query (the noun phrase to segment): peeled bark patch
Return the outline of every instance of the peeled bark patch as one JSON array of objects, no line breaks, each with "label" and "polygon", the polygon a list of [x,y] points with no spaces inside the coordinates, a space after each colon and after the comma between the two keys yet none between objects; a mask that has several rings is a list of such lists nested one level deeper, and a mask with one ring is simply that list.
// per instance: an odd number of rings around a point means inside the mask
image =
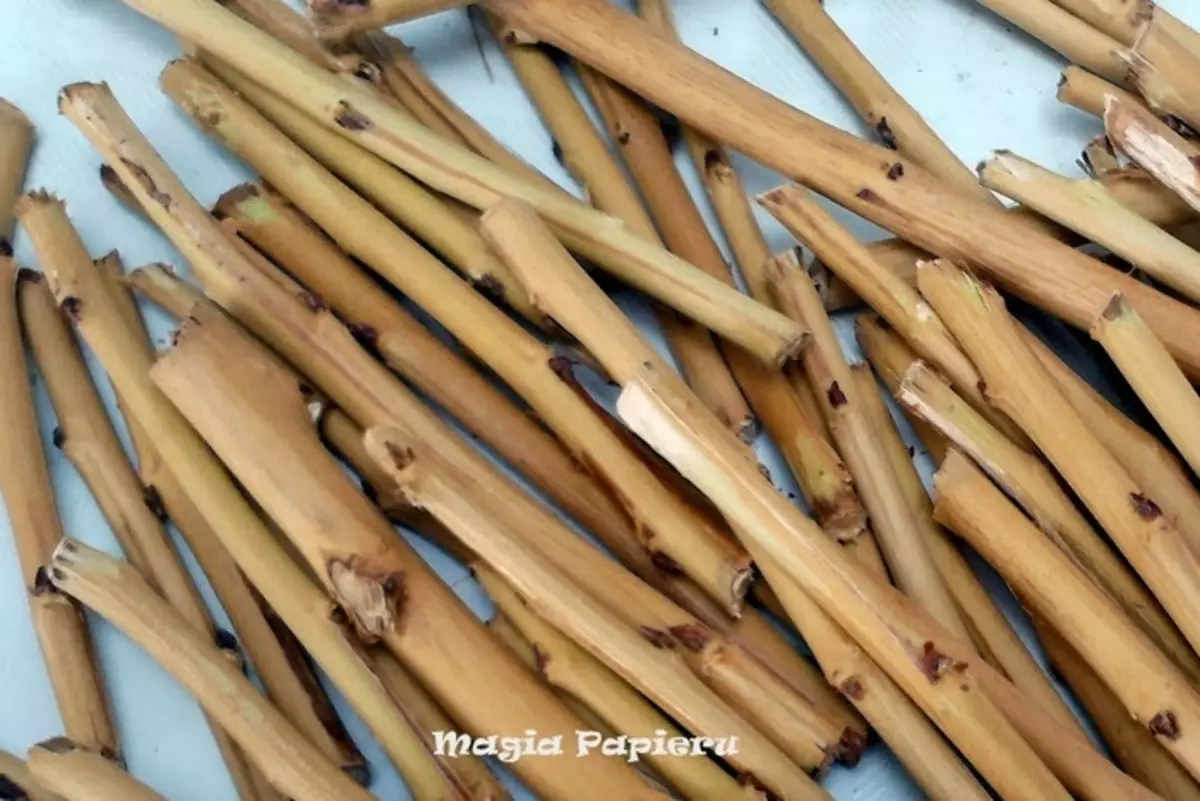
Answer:
[{"label": "peeled bark patch", "polygon": [[403,577],[399,572],[381,573],[365,567],[360,559],[353,557],[348,560],[331,560],[328,564],[328,574],[337,596],[344,608],[353,618],[356,628],[364,635],[377,638],[388,632],[395,630],[399,613],[404,599],[404,586]]}]

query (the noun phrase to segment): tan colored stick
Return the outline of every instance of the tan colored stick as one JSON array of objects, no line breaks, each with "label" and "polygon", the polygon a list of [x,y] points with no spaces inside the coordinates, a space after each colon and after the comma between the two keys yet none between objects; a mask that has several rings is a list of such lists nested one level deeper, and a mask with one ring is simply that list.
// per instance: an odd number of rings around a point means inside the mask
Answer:
[{"label": "tan colored stick", "polygon": [[827,12],[819,0],[767,0],[767,8],[795,39],[874,131],[884,145],[903,154],[961,192],[998,206],[999,202],[991,193],[980,187],[974,176],[915,109],[894,89]]},{"label": "tan colored stick", "polygon": [[1139,31],[1153,11],[1153,3],[1148,0],[1052,0],[1058,5],[1125,45],[1133,44]]},{"label": "tan colored stick", "polygon": [[14,799],[21,801],[64,801],[62,797],[43,786],[34,778],[25,761],[5,751],[0,750],[0,788]]},{"label": "tan colored stick", "polygon": [[369,0],[365,2],[355,2],[351,0],[309,0],[309,10],[322,37],[332,40],[339,40],[357,32],[375,29],[425,16],[445,10],[466,5],[472,0]]},{"label": "tan colored stick", "polygon": [[[897,397],[904,377],[912,365],[920,359],[884,321],[871,315],[862,314],[855,321],[856,340],[868,360],[893,397]],[[908,420],[917,436],[935,464],[940,464],[948,447],[948,440],[929,423],[905,409]]]},{"label": "tan colored stick", "polygon": [[1132,49],[1123,55],[1129,63],[1133,82],[1151,109],[1161,116],[1169,116],[1182,121],[1196,131],[1200,126],[1200,88],[1196,84],[1196,76],[1200,69],[1200,34],[1162,8],[1144,0],[1146,13],[1127,44],[1132,45]]},{"label": "tan colored stick", "polygon": [[1105,112],[1107,95],[1121,97],[1126,103],[1143,104],[1142,100],[1136,95],[1078,66],[1070,65],[1062,74],[1057,91],[1057,99],[1063,103],[1102,119]]},{"label": "tan colored stick", "polygon": [[99,670],[95,662],[87,626],[81,611],[71,600],[55,591],[44,572],[54,548],[63,535],[46,461],[23,349],[17,301],[17,270],[9,257],[0,256],[0,371],[0,412],[6,434],[0,447],[0,483],[36,634],[66,734],[109,758],[119,759],[119,746]]},{"label": "tan colored stick", "polygon": [[1084,424],[1022,341],[998,291],[972,278],[948,261],[923,264],[918,277],[921,291],[940,314],[979,367],[989,387],[988,396],[1025,429],[1111,537],[1195,649],[1200,642],[1200,561],[1152,498],[1155,487],[1141,487]]},{"label": "tan colored stick", "polygon": [[1200,440],[1193,426],[1200,408],[1200,397],[1164,348],[1123,296],[1117,294],[1100,315],[1092,329],[1092,337],[1101,344],[1171,440],[1195,471],[1200,469]]},{"label": "tan colored stick", "polygon": [[1116,254],[1195,301],[1200,298],[1200,254],[1162,229],[1136,215],[1092,181],[1077,181],[1067,178],[1007,151],[996,151],[990,159],[980,166],[980,178],[985,185],[1056,221]]},{"label": "tan colored stick", "polygon": [[[1030,227],[1029,223],[967,197],[964,202],[949,201],[946,189],[923,170],[887,150],[865,143],[787,106],[694,53],[656,36],[637,20],[600,0],[578,0],[565,9],[555,0],[493,0],[508,22],[598,68],[654,103],[728,145],[818,191],[919,246],[975,264],[1016,293],[1080,327],[1089,325],[1095,312],[1115,290],[1125,291],[1188,370],[1200,375],[1200,312],[1169,298]],[[905,168],[901,180],[887,179],[897,161]],[[1033,266],[1053,263],[1057,268],[1050,272]],[[619,54],[610,44],[621,40]],[[156,0],[130,0],[142,4]]]},{"label": "tan colored stick", "polygon": [[[133,6],[172,28],[187,28],[189,37],[230,65],[251,74],[260,74],[261,57],[281,68],[275,90],[321,120],[322,124],[365,145],[432,187],[483,210],[512,193],[533,202],[553,222],[561,236],[584,256],[632,285],[755,353],[770,365],[783,362],[799,348],[801,335],[793,324],[717,282],[604,215],[543,183],[524,180],[439,138],[371,94],[324,73],[233,14],[204,0],[130,0]],[[411,157],[428,149],[438,153],[432,160]],[[401,147],[394,134],[402,132],[406,143]]]},{"label": "tan colored stick", "polygon": [[[457,721],[478,734],[532,728],[544,732],[569,731],[577,722],[484,632],[481,625],[349,481],[318,440],[305,401],[291,374],[231,323],[214,313],[186,324],[173,350],[153,367],[152,376],[298,548],[365,640],[380,640],[399,655]],[[541,792],[557,798],[588,773],[586,788],[598,798],[611,798],[613,791],[634,798],[655,798],[632,772],[611,761],[560,759],[523,760],[513,768]]]},{"label": "tan colored stick", "polygon": [[952,449],[937,475],[936,518],[963,537],[1004,576],[1020,597],[1069,641],[1121,699],[1127,711],[1147,728],[1194,776],[1200,773],[1200,735],[1188,736],[1191,730],[1186,720],[1200,716],[1200,697],[1187,679],[1086,575],[1063,554],[961,453]]},{"label": "tan colored stick", "polygon": [[1112,96],[1106,98],[1105,129],[1114,146],[1156,179],[1171,189],[1193,209],[1200,212],[1200,184],[1197,180],[1197,163],[1200,163],[1200,148],[1177,133],[1143,106],[1126,102],[1120,98]]},{"label": "tan colored stick", "polygon": [[916,362],[908,369],[896,394],[899,402],[935,427],[981,467],[1013,498],[1065,553],[1141,627],[1165,653],[1192,677],[1200,678],[1200,663],[1187,643],[1139,579],[1099,536],[1059,485],[1058,480],[1041,460],[1017,448],[971,409],[937,376],[922,363]]},{"label": "tan colored stick", "polygon": [[[806,589],[829,602],[820,604],[828,611],[838,607],[841,622],[849,626],[867,625],[876,633],[868,636],[859,631],[855,639],[884,663],[907,691],[927,701],[934,695],[940,696],[938,703],[921,703],[924,709],[958,737],[959,746],[972,749],[978,743],[979,728],[962,724],[980,714],[989,720],[989,743],[973,759],[979,767],[987,760],[1029,762],[1019,773],[1035,795],[1063,796],[1054,781],[1018,737],[1002,724],[996,729],[997,714],[986,699],[971,689],[971,682],[938,682],[940,669],[913,658],[901,642],[925,642],[938,653],[931,636],[935,628],[939,643],[953,642],[958,659],[976,659],[970,647],[942,630],[899,593],[890,593],[843,558],[834,543],[802,516],[765,480],[752,459],[672,374],[630,352],[636,333],[620,313],[568,258],[542,263],[535,295],[558,304],[555,316],[561,322],[569,318],[575,334],[599,358],[616,380],[627,379],[617,408],[627,423],[722,507],[722,513],[729,514],[742,537],[756,544],[765,558],[800,562],[789,568],[784,580],[807,580],[806,570],[820,571],[821,580],[805,581]],[[902,635],[893,623],[874,626],[882,610],[857,614],[847,609],[861,604],[874,589],[888,594],[891,611],[900,608],[929,627],[928,636]],[[699,463],[712,467],[698,470],[689,456],[698,452],[690,442],[701,442],[721,453],[719,459],[702,459]],[[855,582],[854,599],[842,597],[836,588],[838,576]],[[833,560],[833,566],[825,572],[807,558],[817,553]],[[694,440],[681,430],[680,420],[703,430]],[[770,507],[770,512],[756,513],[759,502]],[[991,780],[1004,782],[998,769]],[[764,532],[771,526],[779,526],[770,536]],[[654,411],[669,406],[665,415]]]},{"label": "tan colored stick", "polygon": [[[681,732],[623,679],[532,610],[529,604],[491,568],[479,564],[474,569],[475,576],[492,597],[501,613],[517,627],[535,649],[537,669],[549,684],[575,697],[593,710],[617,731],[630,737],[668,739],[681,736]],[[645,758],[683,797],[694,801],[747,799],[747,791],[709,759],[678,755],[656,755],[652,753]]]},{"label": "tan colored stick", "polygon": [[287,0],[231,0],[228,7],[321,67],[331,67],[335,57],[317,38],[312,23],[300,12],[288,5]]},{"label": "tan colored stick", "polygon": [[801,358],[821,405],[823,414],[862,494],[881,548],[897,586],[949,630],[966,641],[969,634],[943,576],[936,567],[930,544],[905,494],[902,483],[884,454],[880,452],[867,401],[859,397],[859,388],[838,343],[835,332],[809,276],[802,270],[772,261],[767,269],[780,308],[812,331],[812,342]]},{"label": "tan colored stick", "polygon": [[1048,0],[976,0],[982,5],[1015,25],[1067,59],[1108,80],[1118,83],[1128,83],[1128,66],[1121,57],[1122,43],[1092,26]]},{"label": "tan colored stick", "polygon": [[1080,164],[1092,177],[1096,178],[1121,169],[1120,163],[1112,146],[1106,135],[1099,135],[1089,140],[1081,153]]},{"label": "tan colored stick", "polygon": [[[440,772],[347,637],[343,626],[331,618],[331,606],[326,596],[291,560],[200,439],[149,381],[152,362],[141,336],[129,327],[59,204],[39,204],[22,221],[34,241],[59,305],[77,306],[83,313],[75,320],[82,335],[108,372],[129,410],[154,441],[165,467],[186,488],[198,521],[210,529],[235,562],[306,647],[368,725],[413,787],[438,787]],[[122,170],[133,163],[155,165],[156,156],[115,102],[96,87],[77,87],[67,94],[66,110]],[[148,209],[163,207],[147,203],[145,185],[133,182],[144,195],[138,200]],[[179,519],[188,534],[198,530],[194,519]],[[114,142],[122,142],[122,157],[111,148]],[[444,801],[443,797],[432,791],[427,798]],[[252,595],[249,603],[262,618]],[[112,124],[121,132],[110,138]],[[238,626],[244,642],[248,638],[245,630]],[[128,171],[123,179],[135,179]]]},{"label": "tan colored stick", "polygon": [[1134,478],[1139,485],[1155,487],[1158,500],[1168,518],[1183,534],[1194,551],[1200,553],[1200,497],[1194,488],[1190,476],[1179,460],[1153,436],[1125,416],[1061,360],[1057,355],[1030,332],[1021,328],[1022,338],[1086,425]]},{"label": "tan colored stick", "polygon": [[219,110],[217,126],[209,128],[255,166],[270,181],[352,253],[365,261],[437,318],[460,341],[528,401],[570,450],[613,490],[635,520],[648,548],[670,556],[713,597],[736,614],[751,576],[748,556],[667,490],[589,407],[556,370],[552,352],[475,294],[463,291],[465,285],[370,206],[290,143],[240,99],[193,62],[179,62],[169,68],[164,81],[173,97],[200,120]]},{"label": "tan colored stick", "polygon": [[1116,761],[1136,779],[1168,801],[1197,801],[1200,797],[1200,787],[1182,766],[1155,739],[1148,729],[1130,717],[1115,694],[1067,641],[1049,625],[1039,625],[1035,622],[1041,642],[1054,669],[1064,678],[1109,747]]},{"label": "tan colored stick", "polygon": [[136,779],[112,761],[66,738],[56,738],[33,745],[28,754],[28,767],[34,778],[67,801],[167,801],[164,797]]},{"label": "tan colored stick", "polygon": [[[583,66],[581,73],[583,83],[631,174],[666,246],[673,252],[731,288],[735,288],[727,266],[675,165],[672,151],[659,121],[644,102],[602,76]],[[754,419],[735,378],[738,354],[723,354],[708,332],[669,313],[659,317],[690,386],[738,436],[749,441],[754,435]],[[734,363],[734,374],[725,363],[725,357]]]},{"label": "tan colored stick", "polygon": [[15,223],[13,205],[23,189],[27,166],[33,148],[36,133],[33,124],[16,106],[0,98],[0,255],[12,257],[13,253],[12,239]]},{"label": "tan colored stick", "polygon": [[886,407],[869,366],[863,362],[852,365],[858,390],[881,448],[898,479],[935,564],[940,572],[981,655],[1010,678],[1017,687],[1042,708],[1068,725],[1074,724],[1074,717],[979,580],[959,550],[950,542],[947,532],[935,523],[933,505]]},{"label": "tan colored stick", "polygon": [[590,596],[573,592],[568,581],[540,556],[529,552],[501,516],[493,517],[481,510],[495,510],[505,499],[474,487],[470,479],[431,451],[418,433],[374,428],[367,436],[368,448],[381,464],[391,462],[394,476],[415,504],[432,512],[517,591],[536,614],[569,636],[696,734],[716,738],[737,735],[741,742],[736,754],[724,749],[718,753],[741,771],[750,773],[753,781],[786,798],[819,799],[828,797],[771,742],[741,720],[734,710],[721,702],[689,671],[673,649],[677,647],[700,651],[707,645],[702,632],[694,639],[686,632],[637,632],[626,626]]},{"label": "tan colored stick", "polygon": [[429,128],[444,137],[470,148],[470,144],[429,99],[409,78],[408,71],[401,68],[411,57],[406,46],[394,36],[379,31],[370,32],[354,37],[355,46],[379,71],[379,86],[398,101],[400,105]]},{"label": "tan colored stick", "polygon": [[[57,414],[59,425],[55,432],[55,442],[82,475],[129,560],[201,636],[212,637],[216,629],[192,579],[180,561],[155,510],[160,504],[158,499],[148,496],[126,457],[91,378],[75,338],[62,317],[51,293],[39,274],[26,272],[18,283],[18,296],[25,333]],[[247,798],[255,798],[253,769],[226,734],[211,720],[210,727],[239,794]]]},{"label": "tan colored stick", "polygon": [[607,542],[615,539],[635,538],[624,512],[614,501],[537,422],[395,302],[291,205],[270,190],[245,184],[222,197],[217,206],[219,213],[233,220],[248,239],[332,307],[366,346],[378,353],[389,366],[407,378],[564,507],[566,511]]},{"label": "tan colored stick", "polygon": [[88,606],[124,632],[168,670],[254,759],[255,764],[279,791],[289,798],[336,799],[370,799],[370,794],[351,780],[276,710],[207,638],[202,637],[181,615],[160,599],[137,571],[122,562],[70,539],[57,548],[50,576],[58,588]]}]

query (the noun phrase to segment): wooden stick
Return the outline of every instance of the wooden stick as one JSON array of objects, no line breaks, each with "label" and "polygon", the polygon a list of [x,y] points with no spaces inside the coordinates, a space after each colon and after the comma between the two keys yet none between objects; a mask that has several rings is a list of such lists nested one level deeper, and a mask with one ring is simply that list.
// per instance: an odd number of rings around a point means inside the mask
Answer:
[{"label": "wooden stick", "polygon": [[1114,146],[1156,179],[1171,189],[1194,210],[1200,211],[1200,189],[1197,185],[1195,164],[1200,160],[1200,148],[1187,140],[1143,106],[1125,102],[1119,97],[1111,96],[1106,98],[1105,129]]},{"label": "wooden stick", "polygon": [[980,180],[987,186],[1058,222],[1125,259],[1193,300],[1200,299],[1200,254],[1162,229],[1136,215],[1094,182],[1069,179],[1007,151],[996,151],[989,160],[980,166]]},{"label": "wooden stick", "polygon": [[1161,344],[1147,328],[1139,315],[1121,295],[1116,295],[1100,315],[1092,329],[1092,337],[1101,344],[1138,395],[1194,470],[1200,469],[1200,442],[1191,424],[1200,405],[1200,397]]},{"label": "wooden stick", "polygon": [[1147,0],[1052,0],[1058,5],[1125,45],[1132,45],[1143,25],[1153,12],[1153,4]]},{"label": "wooden stick", "polygon": [[320,66],[331,67],[334,60],[333,55],[317,37],[311,21],[284,0],[232,0],[227,7]]},{"label": "wooden stick", "polygon": [[1188,680],[1087,576],[1062,553],[961,453],[952,449],[937,475],[936,518],[963,537],[1003,575],[1020,597],[1067,639],[1122,701],[1128,713],[1144,725],[1195,777],[1200,772],[1199,739],[1189,742],[1186,718],[1200,716],[1200,695],[1192,689]]},{"label": "wooden stick", "polygon": [[[794,185],[778,189],[759,198],[759,202],[801,241],[819,255],[823,262],[872,306],[920,354],[929,360],[951,378],[952,383],[984,413],[1016,437],[1022,436],[1017,428],[994,411],[980,391],[978,373],[954,341],[945,325],[921,298],[915,289],[878,265],[862,245],[804,188]],[[783,273],[803,272],[794,253],[790,253],[791,268]],[[776,262],[780,269],[784,269],[783,262]]]},{"label": "wooden stick", "polygon": [[1200,640],[1200,598],[1195,594],[1200,575],[1200,561],[1152,498],[1153,487],[1141,487],[1084,424],[1022,341],[998,291],[966,274],[950,262],[940,261],[924,264],[918,276],[921,291],[939,313],[978,366],[989,387],[988,396],[1025,429],[1111,537],[1195,649]]},{"label": "wooden stick", "polygon": [[20,801],[64,801],[62,797],[44,787],[34,778],[25,761],[7,752],[0,750],[0,788],[11,797]]},{"label": "wooden stick", "polygon": [[[641,100],[590,69],[581,68],[582,81],[641,194],[664,243],[671,251],[731,288],[736,289],[726,264],[675,165],[671,147],[655,114]],[[749,441],[755,433],[755,421],[735,378],[717,346],[708,332],[667,312],[660,320],[689,384],[720,418],[728,421],[735,434]],[[736,364],[740,357],[735,354],[725,356]]]},{"label": "wooden stick", "polygon": [[1017,448],[971,409],[937,376],[922,363],[917,362],[908,369],[896,394],[901,404],[934,426],[982,468],[1011,496],[1067,555],[1080,568],[1103,590],[1155,641],[1157,645],[1190,675],[1200,677],[1200,662],[1153,597],[1128,567],[1095,532],[1060,486],[1056,478],[1041,460]]},{"label": "wooden stick", "polygon": [[1110,95],[1120,97],[1126,102],[1137,104],[1145,104],[1138,96],[1078,66],[1072,65],[1065,69],[1058,84],[1057,99],[1061,102],[1102,119],[1105,113],[1106,97]]},{"label": "wooden stick", "polygon": [[1085,146],[1078,162],[1086,172],[1095,179],[1110,172],[1114,172],[1121,169],[1120,163],[1112,146],[1106,135],[1102,134],[1092,138]]},{"label": "wooden stick", "polygon": [[[235,82],[239,92],[300,145],[361,192],[381,210],[443,257],[485,295],[506,304],[539,327],[545,328],[546,321],[508,269],[484,242],[469,218],[465,219],[449,207],[448,203],[378,158],[329,132],[257,84],[226,68],[221,74]],[[164,81],[171,77],[169,72],[164,75]]]},{"label": "wooden stick", "polygon": [[[438,703],[392,653],[385,648],[378,647],[369,650],[372,664],[381,681],[400,707],[416,721],[416,727],[427,740],[427,747],[433,748],[433,732],[455,730],[455,724]],[[509,801],[511,796],[483,759],[469,754],[461,754],[454,759],[447,760],[447,768],[454,773],[458,785],[466,790],[463,797],[471,801]]]},{"label": "wooden stick", "polygon": [[[429,128],[445,138],[471,148],[469,143],[431,100],[409,77],[410,72],[416,72],[419,68],[406,46],[397,38],[381,31],[359,34],[353,40],[357,49],[378,72],[378,86],[396,100],[406,110]],[[434,89],[438,98],[445,98],[421,71],[423,85]],[[412,70],[401,68],[405,66],[411,66]]]},{"label": "wooden stick", "polygon": [[417,432],[377,429],[368,432],[368,448],[381,464],[391,461],[393,474],[414,503],[434,514],[516,590],[539,616],[564,632],[698,735],[718,738],[735,733],[741,740],[737,753],[721,753],[732,765],[754,777],[750,780],[788,798],[815,799],[828,797],[773,744],[746,723],[692,674],[673,650],[677,647],[699,651],[705,647],[704,634],[692,641],[687,632],[636,632],[622,623],[590,596],[573,592],[568,581],[545,560],[522,545],[522,536],[511,531],[503,516],[484,514],[481,509],[494,510],[505,498],[468,488],[467,477],[432,452]]},{"label": "wooden stick", "polygon": [[1110,81],[1121,84],[1129,83],[1128,66],[1121,57],[1122,43],[1092,26],[1049,0],[977,0],[980,4],[1007,20],[1067,59]]},{"label": "wooden stick", "polygon": [[[383,641],[419,678],[457,720],[478,734],[531,728],[546,732],[569,731],[575,720],[483,632],[479,623],[349,481],[318,440],[306,404],[293,376],[234,326],[213,313],[186,325],[173,350],[153,367],[152,376],[299,549],[366,641]],[[585,760],[524,760],[513,767],[521,776],[548,795],[561,794],[564,781],[577,781],[586,770],[597,797],[610,797],[613,791],[651,799],[635,775],[614,763]],[[341,520],[330,529],[319,521]]]},{"label": "wooden stick", "polygon": [[1067,641],[1049,625],[1036,625],[1042,644],[1053,667],[1064,679],[1099,731],[1117,762],[1132,776],[1168,801],[1196,801],[1200,796],[1200,788],[1188,773],[1155,739],[1148,729],[1130,717],[1115,694]]},{"label": "wooden stick", "polygon": [[860,490],[891,573],[898,587],[922,606],[947,629],[968,640],[968,631],[943,577],[934,562],[928,537],[923,533],[897,474],[878,448],[867,401],[859,397],[859,389],[837,341],[836,334],[810,278],[803,271],[772,261],[767,268],[780,307],[812,331],[812,343],[802,356],[805,371],[818,396],[824,416]]},{"label": "wooden stick", "polygon": [[[207,525],[247,577],[293,631],[359,713],[412,786],[436,787],[441,774],[346,636],[345,628],[330,617],[329,599],[291,560],[203,443],[148,380],[152,360],[140,336],[128,326],[59,204],[33,204],[22,220],[42,258],[50,285],[59,303],[84,310],[75,320],[81,334],[105,367],[128,408],[156,444],[164,466],[188,492],[198,519]],[[153,151],[103,89],[80,85],[69,92],[64,106],[122,170],[134,163],[155,165]],[[121,177],[143,194],[139,201],[145,208],[147,190],[130,171]],[[198,530],[191,519],[177,518],[189,534]],[[122,142],[124,157],[110,148],[112,142]],[[122,133],[109,139],[112,124]],[[248,632],[239,625],[239,633],[247,643]],[[262,618],[252,595],[249,602]],[[427,797],[441,800],[435,792]]]},{"label": "wooden stick", "polygon": [[55,738],[34,745],[27,755],[29,770],[35,779],[67,801],[167,801],[164,797],[136,779],[112,761],[67,738]]},{"label": "wooden stick", "polygon": [[885,146],[898,151],[961,192],[998,206],[1000,202],[977,183],[975,177],[916,110],[886,80],[822,6],[820,0],[768,0],[767,8],[846,98]]},{"label": "wooden stick", "polygon": [[[357,141],[434,188],[480,209],[489,207],[512,193],[533,203],[554,222],[560,235],[584,256],[634,286],[733,341],[746,347],[769,364],[780,364],[796,352],[802,335],[793,324],[706,276],[604,215],[540,182],[530,182],[446,142],[390,107],[387,102],[323,72],[231,13],[204,0],[182,0],[182,4],[160,0],[128,0],[133,6],[171,28],[187,28],[187,36],[228,64],[249,74],[261,74],[261,56],[280,68],[279,93],[301,106],[330,128]],[[402,133],[407,144],[399,146],[388,130]],[[428,149],[438,153],[432,160],[414,156]]]},{"label": "wooden stick", "polygon": [[981,655],[1010,678],[1017,687],[1042,708],[1068,725],[1075,723],[1074,717],[972,570],[964,557],[949,539],[947,532],[934,522],[934,508],[900,435],[885,405],[869,366],[863,362],[852,365],[858,393],[884,455],[895,473],[934,562],[943,577],[968,630]]},{"label": "wooden stick", "polygon": [[[155,510],[161,502],[153,496],[148,496],[127,458],[107,415],[73,335],[65,323],[48,287],[42,281],[40,274],[25,272],[18,281],[18,298],[27,339],[59,419],[54,440],[83,477],[130,562],[144,574],[195,631],[208,638],[218,633],[195,585],[173,549],[163,525]],[[211,730],[240,795],[255,798],[253,769],[226,734],[211,720]]]},{"label": "wooden stick", "polygon": [[0,255],[11,257],[13,253],[12,239],[15,225],[13,205],[22,191],[29,159],[33,149],[36,132],[32,122],[15,106],[0,97]]},{"label": "wooden stick", "polygon": [[333,308],[367,346],[379,354],[386,364],[407,378],[564,507],[566,511],[605,541],[622,538],[636,538],[622,509],[539,424],[394,301],[289,204],[272,191],[248,183],[225,194],[217,205],[218,213],[236,221],[242,234]]},{"label": "wooden stick", "polygon": [[1200,34],[1162,8],[1146,2],[1143,14],[1136,21],[1137,26],[1126,42],[1133,47],[1124,56],[1129,63],[1133,82],[1152,110],[1161,116],[1169,116],[1185,123],[1194,131],[1200,128],[1200,87],[1196,86],[1196,75],[1200,68]]},{"label": "wooden stick", "polygon": [[[475,576],[492,597],[501,613],[517,627],[535,649],[537,669],[548,683],[578,699],[598,714],[616,731],[631,737],[668,739],[681,736],[681,732],[623,679],[534,612],[526,601],[493,570],[483,565],[474,567]],[[651,753],[645,759],[685,798],[700,801],[708,799],[746,799],[746,789],[708,759],[673,755],[658,755]]]},{"label": "wooden stick", "polygon": [[528,401],[570,450],[613,489],[636,522],[648,548],[669,556],[735,615],[740,606],[751,575],[747,555],[668,491],[614,435],[556,370],[552,352],[476,295],[463,291],[464,285],[420,247],[288,141],[241,100],[195,63],[177,62],[167,73],[168,90],[189,112],[203,119],[219,108],[219,123],[209,132],[215,132],[354,255],[362,259],[437,318],[458,339]]},{"label": "wooden stick", "polygon": [[[565,51],[605,72],[647,99],[726,144],[820,192],[910,241],[945,256],[969,260],[1018,294],[1080,327],[1090,325],[1095,312],[1115,290],[1125,291],[1188,369],[1200,375],[1200,313],[1164,296],[1033,229],[1024,221],[969,198],[961,203],[948,200],[945,188],[920,168],[793,109],[694,54],[659,37],[630,16],[599,0],[580,0],[564,11],[555,0],[494,0],[509,24]],[[889,180],[887,174],[898,161],[905,170],[900,180]],[[1033,266],[1056,263],[1053,274]],[[610,43],[622,41],[619,56]],[[155,0],[131,0],[143,4]]]},{"label": "wooden stick", "polygon": [[54,548],[63,535],[46,462],[24,354],[17,302],[17,270],[9,257],[0,256],[0,323],[0,387],[0,411],[6,433],[0,451],[0,482],[36,633],[65,733],[111,759],[119,759],[119,746],[99,671],[95,662],[86,623],[80,610],[67,598],[54,591],[44,572]]},{"label": "wooden stick", "polygon": [[379,28],[429,15],[445,10],[467,5],[471,0],[369,0],[365,2],[354,2],[346,0],[309,0],[308,6],[320,36],[330,40],[341,40],[354,33]]},{"label": "wooden stick", "polygon": [[[893,397],[897,397],[904,377],[912,365],[920,359],[879,317],[863,314],[855,320],[855,330],[857,342],[870,363]],[[918,438],[935,464],[940,464],[948,447],[948,441],[938,430],[921,418],[905,410],[908,420]]]},{"label": "wooden stick", "polygon": [[57,587],[97,612],[141,646],[177,679],[247,752],[254,755],[254,762],[281,793],[290,798],[369,799],[370,794],[351,780],[277,711],[207,638],[200,636],[189,622],[157,596],[150,584],[132,567],[70,539],[57,548],[50,575]]}]

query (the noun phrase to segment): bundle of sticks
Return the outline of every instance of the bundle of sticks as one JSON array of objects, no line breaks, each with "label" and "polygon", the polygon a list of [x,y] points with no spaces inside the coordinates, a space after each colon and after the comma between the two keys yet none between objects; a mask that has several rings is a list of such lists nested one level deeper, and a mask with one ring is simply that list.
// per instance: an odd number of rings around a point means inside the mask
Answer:
[{"label": "bundle of sticks", "polygon": [[[465,3],[460,0],[312,0],[308,18],[282,0],[124,0],[177,35],[187,55],[164,69],[160,87],[182,111],[259,175],[206,208],[187,190],[104,83],[64,86],[59,108],[101,154],[103,184],[182,253],[194,284],[159,264],[126,272],[116,252],[94,261],[57,196],[22,186],[35,132],[18,109],[0,107],[0,265],[12,291],[0,299],[0,480],[37,634],[65,736],[33,746],[25,760],[0,753],[0,797],[98,801],[162,798],[127,772],[82,609],[94,611],[146,650],[198,700],[241,799],[366,800],[371,770],[322,689],[322,674],[361,718],[418,801],[511,797],[484,756],[497,756],[539,799],[820,799],[830,765],[854,766],[877,737],[931,799],[1200,800],[1200,439],[1194,378],[1200,373],[1200,35],[1148,0],[980,0],[1073,61],[1059,90],[1063,101],[1103,118],[1105,133],[1084,149],[1085,178],[1068,178],[1002,150],[972,174],[863,56],[817,0],[768,0],[767,7],[861,114],[879,144],[839,131],[771,97],[681,45],[667,0],[641,0],[636,16],[598,0],[486,0],[478,8],[552,135],[560,161],[587,192],[583,202],[513,154],[442,92],[385,26]],[[1122,414],[1007,311],[1005,292],[1092,334],[1162,428],[1162,439]],[[45,382],[57,421],[53,439],[89,486],[125,553],[122,560],[62,535],[26,367],[26,348]],[[757,199],[803,246],[772,255],[727,147],[794,181]],[[466,565],[496,606],[482,623],[395,530],[399,524]],[[727,264],[676,164],[660,112],[672,114],[735,259]],[[677,369],[599,286],[614,279],[650,299]],[[972,552],[995,568],[1031,619],[1038,643],[1024,642],[969,564]],[[775,488],[749,445],[762,429],[802,487],[804,510]],[[87,368],[77,334],[111,380],[137,456],[129,460]],[[178,528],[233,625],[216,629],[167,528]],[[873,220],[897,238],[861,244],[815,195]],[[154,350],[136,296],[158,305],[179,322],[169,350]],[[905,415],[937,470],[929,495],[896,424]],[[845,355],[830,314],[861,305],[855,331],[864,361]],[[17,267],[10,240],[18,221],[42,270]],[[620,389],[612,409],[584,389],[589,371]],[[603,125],[596,127],[566,74],[574,71]],[[1073,714],[1066,689],[1086,712],[1102,743]],[[455,345],[426,328],[409,303],[437,322]]]}]

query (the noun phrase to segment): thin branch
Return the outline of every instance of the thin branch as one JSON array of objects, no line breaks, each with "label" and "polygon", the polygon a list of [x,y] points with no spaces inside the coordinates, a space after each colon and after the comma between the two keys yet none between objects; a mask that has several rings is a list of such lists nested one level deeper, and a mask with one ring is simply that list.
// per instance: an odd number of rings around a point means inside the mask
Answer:
[{"label": "thin branch", "polygon": [[0,750],[0,783],[14,798],[20,801],[65,801],[62,797],[46,788],[34,778],[25,761],[5,751]]},{"label": "thin branch", "polygon": [[136,779],[112,761],[67,738],[56,738],[33,745],[28,754],[28,767],[34,778],[67,801],[167,801],[164,797]]},{"label": "thin branch", "polygon": [[34,126],[21,110],[0,97],[0,255],[12,257],[13,251],[12,240],[15,225],[14,204],[23,189],[27,167],[34,146],[36,133]]},{"label": "thin branch", "polygon": [[425,16],[449,9],[466,5],[472,0],[372,0],[368,3],[340,0],[309,0],[308,7],[321,37],[332,40],[341,40],[357,32],[376,29]]},{"label": "thin branch", "polygon": [[1078,66],[1070,65],[1063,72],[1057,88],[1057,98],[1060,102],[1102,119],[1105,113],[1107,96],[1117,96],[1127,102],[1139,105],[1145,104],[1140,97]]},{"label": "thin branch", "polygon": [[[1161,183],[1171,189],[1194,210],[1200,211],[1200,166],[1200,147],[1183,137],[1143,106],[1126,102],[1116,96],[1106,97],[1105,129],[1114,146]],[[1129,295],[1135,303],[1140,299]]]}]

